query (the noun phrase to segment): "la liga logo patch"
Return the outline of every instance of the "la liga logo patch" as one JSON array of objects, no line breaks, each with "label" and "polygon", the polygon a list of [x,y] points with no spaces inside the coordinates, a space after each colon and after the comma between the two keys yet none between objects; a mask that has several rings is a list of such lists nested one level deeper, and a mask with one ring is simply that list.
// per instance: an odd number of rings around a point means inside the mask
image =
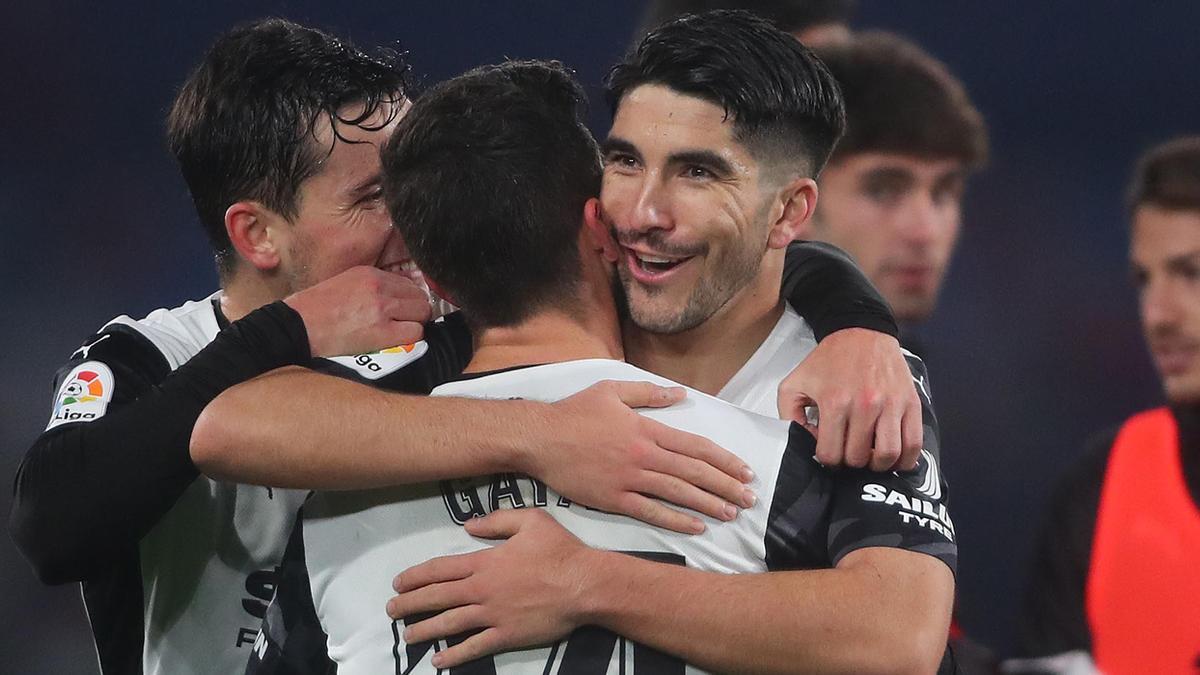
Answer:
[{"label": "la liga logo patch", "polygon": [[350,368],[368,380],[376,380],[396,371],[421,357],[428,349],[428,344],[424,341],[388,348],[381,351],[353,356],[345,356],[333,357],[330,360]]},{"label": "la liga logo patch", "polygon": [[74,422],[90,422],[103,416],[113,393],[114,379],[111,371],[105,364],[98,362],[86,362],[75,367],[64,380],[56,396],[52,415],[46,430],[62,424]]}]

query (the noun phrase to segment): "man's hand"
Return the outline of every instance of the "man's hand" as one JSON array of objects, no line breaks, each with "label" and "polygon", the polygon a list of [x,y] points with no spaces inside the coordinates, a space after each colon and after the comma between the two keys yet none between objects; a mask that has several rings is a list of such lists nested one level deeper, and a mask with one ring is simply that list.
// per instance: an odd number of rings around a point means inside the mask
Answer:
[{"label": "man's hand", "polygon": [[[602,564],[595,551],[578,540],[541,509],[500,510],[465,523],[468,534],[489,539],[509,539],[498,546],[473,553],[437,558],[405,570],[394,578],[393,587],[399,593],[387,602],[387,614],[395,620],[425,612],[438,612],[435,616],[407,626],[404,632],[405,643],[414,644],[476,630],[482,631],[434,655],[433,666],[444,669],[493,653],[552,642],[565,636],[585,622],[583,585],[593,565]],[[538,561],[538,574],[529,574],[529,561]]]},{"label": "man's hand", "polygon": [[698,518],[670,508],[651,497],[656,497],[723,521],[733,520],[739,507],[752,507],[757,497],[745,486],[754,476],[744,460],[702,437],[682,431],[635,413],[634,407],[666,407],[684,399],[684,388],[662,388],[647,382],[604,381],[551,405],[552,412],[543,431],[548,440],[530,443],[527,454],[519,461],[522,471],[543,481],[569,499],[596,509],[627,515],[650,524],[685,533],[704,532],[704,523]]},{"label": "man's hand", "polygon": [[[896,339],[888,335],[864,329],[852,328],[838,331],[826,337],[800,365],[779,385],[779,417],[804,423],[817,438],[816,458],[826,466],[847,465],[881,471],[894,468],[908,470],[914,468],[924,442],[921,406],[912,376]],[[807,423],[804,407],[814,405],[819,409],[819,422],[815,427]]]},{"label": "man's hand", "polygon": [[315,358],[365,353],[418,341],[423,337],[423,324],[431,318],[430,301],[425,290],[406,277],[367,266],[352,268],[288,297],[283,300],[302,316],[308,334],[311,353]]}]

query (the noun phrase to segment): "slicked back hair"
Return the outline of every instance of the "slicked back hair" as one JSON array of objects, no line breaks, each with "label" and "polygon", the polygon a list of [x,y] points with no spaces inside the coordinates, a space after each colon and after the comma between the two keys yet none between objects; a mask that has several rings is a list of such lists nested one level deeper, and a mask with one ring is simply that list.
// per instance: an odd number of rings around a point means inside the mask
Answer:
[{"label": "slicked back hair", "polygon": [[758,162],[797,168],[800,172],[816,177],[845,126],[844,108],[839,88],[825,66],[791,35],[779,30],[764,19],[744,11],[720,10],[678,18],[652,31],[609,72],[606,93],[614,116],[625,94],[645,84],[663,85],[679,93],[700,98],[723,108],[728,119],[732,120],[734,138],[748,149]]},{"label": "slicked back hair", "polygon": [[[402,55],[386,49],[370,55],[322,31],[274,17],[237,27],[219,37],[184,83],[167,117],[167,142],[179,165],[216,256],[222,278],[232,271],[236,258],[223,221],[227,207],[240,200],[254,200],[289,219],[297,215],[297,195],[302,181],[315,174],[334,146],[318,147],[317,125],[327,121],[333,127],[334,143],[346,140],[338,135],[337,122],[368,128],[386,126],[400,110],[403,100],[412,96],[409,68]],[[381,111],[386,119],[374,122]]]},{"label": "slicked back hair", "polygon": [[598,145],[579,117],[585,94],[569,72],[558,62],[526,61],[477,68],[429,89],[410,109],[383,150],[384,193],[389,212],[419,267],[461,306],[470,324],[477,328],[513,326],[548,306],[573,311],[581,278],[578,239],[585,202],[599,193],[601,168]]},{"label": "slicked back hair", "polygon": [[977,168],[987,161],[988,141],[985,123],[960,81],[941,63],[911,42],[895,34],[877,31],[857,34],[849,41],[816,50],[838,82],[845,100],[847,119],[846,132],[834,151],[833,161],[846,156],[868,152],[884,152],[910,155],[930,159],[958,159],[970,168]]},{"label": "slicked back hair", "polygon": [[1131,211],[1144,204],[1172,210],[1200,210],[1200,136],[1186,136],[1167,141],[1147,151],[1138,161],[1128,192],[1128,203]]}]

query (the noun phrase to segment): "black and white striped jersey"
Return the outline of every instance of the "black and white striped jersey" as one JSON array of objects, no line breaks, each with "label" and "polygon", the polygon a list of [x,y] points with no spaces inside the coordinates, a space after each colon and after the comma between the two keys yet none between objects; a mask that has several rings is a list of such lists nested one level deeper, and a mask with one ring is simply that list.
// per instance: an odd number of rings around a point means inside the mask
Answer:
[{"label": "black and white striped jersey", "polygon": [[[798,425],[758,415],[694,390],[685,402],[668,409],[638,411],[669,425],[705,436],[744,458],[754,471],[759,502],[728,524],[710,520],[703,535],[683,535],[573,504],[533,478],[508,474],[362,492],[316,493],[304,507],[285,558],[278,588],[248,668],[249,673],[318,672],[335,666],[339,674],[394,672],[416,675],[437,672],[428,659],[446,643],[408,644],[403,641],[404,621],[391,622],[383,610],[396,572],[434,557],[478,550],[490,544],[469,537],[461,526],[469,519],[502,508],[542,508],[588,545],[716,572],[741,573],[832,567],[847,553],[863,547],[890,546],[932,554],[954,569],[956,562],[953,526],[941,500],[940,481],[927,461],[923,472],[910,476],[854,470],[827,471],[814,460],[814,439]],[[698,672],[677,659],[590,627],[557,644],[503,653],[450,671],[454,673],[673,673]],[[620,361],[595,359],[513,369],[453,382],[435,389],[435,395],[556,401],[604,379],[674,383]]]},{"label": "black and white striped jersey", "polygon": [[[456,319],[453,331],[431,328],[429,340],[372,354],[310,362],[302,319],[280,302],[266,307],[231,325],[220,314],[219,295],[154,312],[143,318],[117,317],[92,336],[57,373],[48,427],[25,458],[17,484],[27,522],[13,525],[43,580],[53,583],[80,581],[103,673],[226,673],[242,671],[275,586],[277,570],[297,513],[308,492],[213,481],[197,472],[187,451],[192,425],[206,403],[227,387],[283,364],[307,364],[324,371],[402,391],[421,393],[461,370],[470,354],[469,334]],[[419,359],[422,369],[406,368]]]}]

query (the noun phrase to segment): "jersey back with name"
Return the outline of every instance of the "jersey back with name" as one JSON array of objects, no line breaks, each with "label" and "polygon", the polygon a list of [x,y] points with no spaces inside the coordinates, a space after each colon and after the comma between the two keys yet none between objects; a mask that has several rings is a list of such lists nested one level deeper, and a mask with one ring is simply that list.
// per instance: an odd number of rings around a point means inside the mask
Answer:
[{"label": "jersey back with name", "polygon": [[[759,502],[728,524],[709,519],[703,535],[682,535],[574,504],[532,478],[509,474],[355,493],[316,493],[305,506],[285,558],[282,579],[248,673],[290,672],[301,659],[287,653],[323,640],[339,674],[392,672],[416,675],[438,673],[429,658],[447,643],[406,644],[402,636],[406,621],[391,621],[382,610],[396,572],[434,557],[476,551],[488,545],[469,536],[462,527],[468,519],[506,508],[542,508],[587,545],[725,574],[830,567],[850,551],[882,541],[939,556],[953,566],[953,546],[901,521],[892,506],[860,498],[869,479],[859,472],[826,472],[813,459],[813,439],[800,427],[752,413],[692,390],[685,402],[670,408],[638,412],[671,426],[709,438],[743,458],[753,469]],[[614,673],[671,674],[697,671],[683,661],[590,626],[555,644],[499,654],[450,671],[454,673]],[[588,360],[516,369],[450,383],[435,390],[435,395],[552,401],[565,398],[601,380],[649,381],[669,386],[674,383],[627,364],[609,360]],[[319,630],[297,631],[306,618],[319,623]],[[913,492],[895,475],[893,488]]]}]

